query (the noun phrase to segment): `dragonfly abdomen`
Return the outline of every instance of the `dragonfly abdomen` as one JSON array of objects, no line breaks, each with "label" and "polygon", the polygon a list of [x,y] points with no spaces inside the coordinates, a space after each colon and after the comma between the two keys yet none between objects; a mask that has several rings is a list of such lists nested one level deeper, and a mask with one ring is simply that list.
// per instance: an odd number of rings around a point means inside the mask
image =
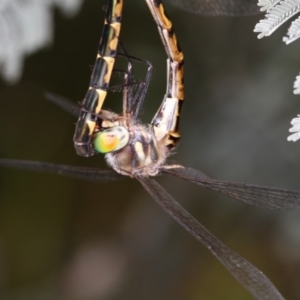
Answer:
[{"label": "dragonfly abdomen", "polygon": [[73,140],[77,154],[81,156],[92,156],[95,152],[91,143],[91,138],[95,129],[97,120],[97,116],[100,112],[106,96],[117,52],[121,25],[121,21],[123,1],[121,0],[111,0],[108,5],[106,15],[104,27],[98,49],[96,60],[90,80],[90,86],[84,99],[81,104],[82,108],[80,112],[79,118],[77,123]]}]

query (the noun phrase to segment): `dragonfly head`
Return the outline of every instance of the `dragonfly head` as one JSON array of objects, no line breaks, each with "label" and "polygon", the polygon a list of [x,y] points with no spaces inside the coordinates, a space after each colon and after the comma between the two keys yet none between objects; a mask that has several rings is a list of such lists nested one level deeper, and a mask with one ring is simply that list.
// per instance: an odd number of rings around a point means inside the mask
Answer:
[{"label": "dragonfly head", "polygon": [[98,132],[93,135],[93,145],[96,151],[102,153],[107,153],[119,150],[123,148],[128,144],[130,135],[128,131],[125,127],[121,126],[115,126]]}]

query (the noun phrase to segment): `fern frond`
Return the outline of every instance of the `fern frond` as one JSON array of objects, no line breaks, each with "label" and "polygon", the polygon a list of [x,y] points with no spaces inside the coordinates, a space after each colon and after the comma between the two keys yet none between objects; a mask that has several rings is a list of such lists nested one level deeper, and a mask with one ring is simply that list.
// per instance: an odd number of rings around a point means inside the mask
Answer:
[{"label": "fern frond", "polygon": [[287,44],[289,44],[294,41],[300,37],[300,17],[297,18],[297,19],[293,21],[289,29],[288,30],[287,36],[283,38],[283,41]]},{"label": "fern frond", "polygon": [[293,84],[294,89],[293,93],[296,94],[300,94],[300,73],[297,77],[296,75],[296,78],[294,82],[294,86]]},{"label": "fern frond", "polygon": [[[260,21],[255,27],[254,32],[259,32],[258,38],[271,35],[275,30],[292,17],[296,14],[300,12],[300,0],[258,0],[258,6],[261,6],[261,11],[266,11],[265,19]],[[300,17],[292,22],[287,34],[288,35],[282,39],[287,45],[300,37]],[[288,136],[287,141],[294,141],[300,140],[300,115],[299,115],[291,121],[292,126],[289,130],[292,134]],[[294,94],[300,94],[300,73],[296,78],[294,82]]]},{"label": "fern frond", "polygon": [[292,126],[289,130],[289,132],[292,132],[293,134],[289,136],[288,136],[287,140],[295,142],[300,139],[300,115],[297,116],[299,117],[292,119],[291,123],[292,125]]},{"label": "fern frond", "polygon": [[263,11],[268,11],[279,2],[281,1],[279,0],[259,0],[258,5],[259,6],[261,6],[260,10]]},{"label": "fern frond", "polygon": [[300,0],[284,0],[286,1],[282,1],[278,4],[273,7],[271,7],[266,15],[266,19],[260,21],[255,27],[254,32],[260,32],[260,33],[257,38],[262,38],[262,37],[271,35],[274,31],[290,18],[299,12],[300,12]]}]

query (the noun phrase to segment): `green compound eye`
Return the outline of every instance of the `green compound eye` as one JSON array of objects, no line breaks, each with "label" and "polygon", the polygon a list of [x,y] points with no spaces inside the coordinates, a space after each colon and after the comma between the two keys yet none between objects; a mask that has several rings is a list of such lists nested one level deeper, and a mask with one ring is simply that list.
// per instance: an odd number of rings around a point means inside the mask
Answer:
[{"label": "green compound eye", "polygon": [[124,147],[125,147],[129,140],[129,133],[125,127],[121,126],[116,126],[94,134],[93,139],[93,144],[96,151],[102,153],[107,153],[111,152],[116,151]]}]

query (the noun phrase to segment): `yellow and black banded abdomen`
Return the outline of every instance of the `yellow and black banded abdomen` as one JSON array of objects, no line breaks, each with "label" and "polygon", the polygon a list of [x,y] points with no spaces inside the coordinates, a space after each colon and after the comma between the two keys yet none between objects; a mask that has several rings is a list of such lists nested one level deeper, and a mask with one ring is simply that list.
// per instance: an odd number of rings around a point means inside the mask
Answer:
[{"label": "yellow and black banded abdomen", "polygon": [[166,94],[162,103],[151,123],[157,136],[158,140],[164,139],[165,146],[171,149],[175,147],[179,141],[180,137],[179,126],[179,121],[181,109],[184,98],[184,57],[177,40],[172,23],[168,17],[160,0],[145,0],[157,25],[160,36],[168,57],[167,62],[167,75],[168,73]]},{"label": "yellow and black banded abdomen", "polygon": [[73,140],[77,154],[81,156],[90,156],[94,154],[94,150],[91,143],[91,138],[94,131],[97,119],[96,115],[100,112],[106,97],[117,51],[121,25],[123,2],[123,0],[110,0],[107,9],[104,26],[97,53],[97,55],[90,81],[90,85],[85,97],[81,104],[82,108],[80,112],[79,118],[77,123]]}]

